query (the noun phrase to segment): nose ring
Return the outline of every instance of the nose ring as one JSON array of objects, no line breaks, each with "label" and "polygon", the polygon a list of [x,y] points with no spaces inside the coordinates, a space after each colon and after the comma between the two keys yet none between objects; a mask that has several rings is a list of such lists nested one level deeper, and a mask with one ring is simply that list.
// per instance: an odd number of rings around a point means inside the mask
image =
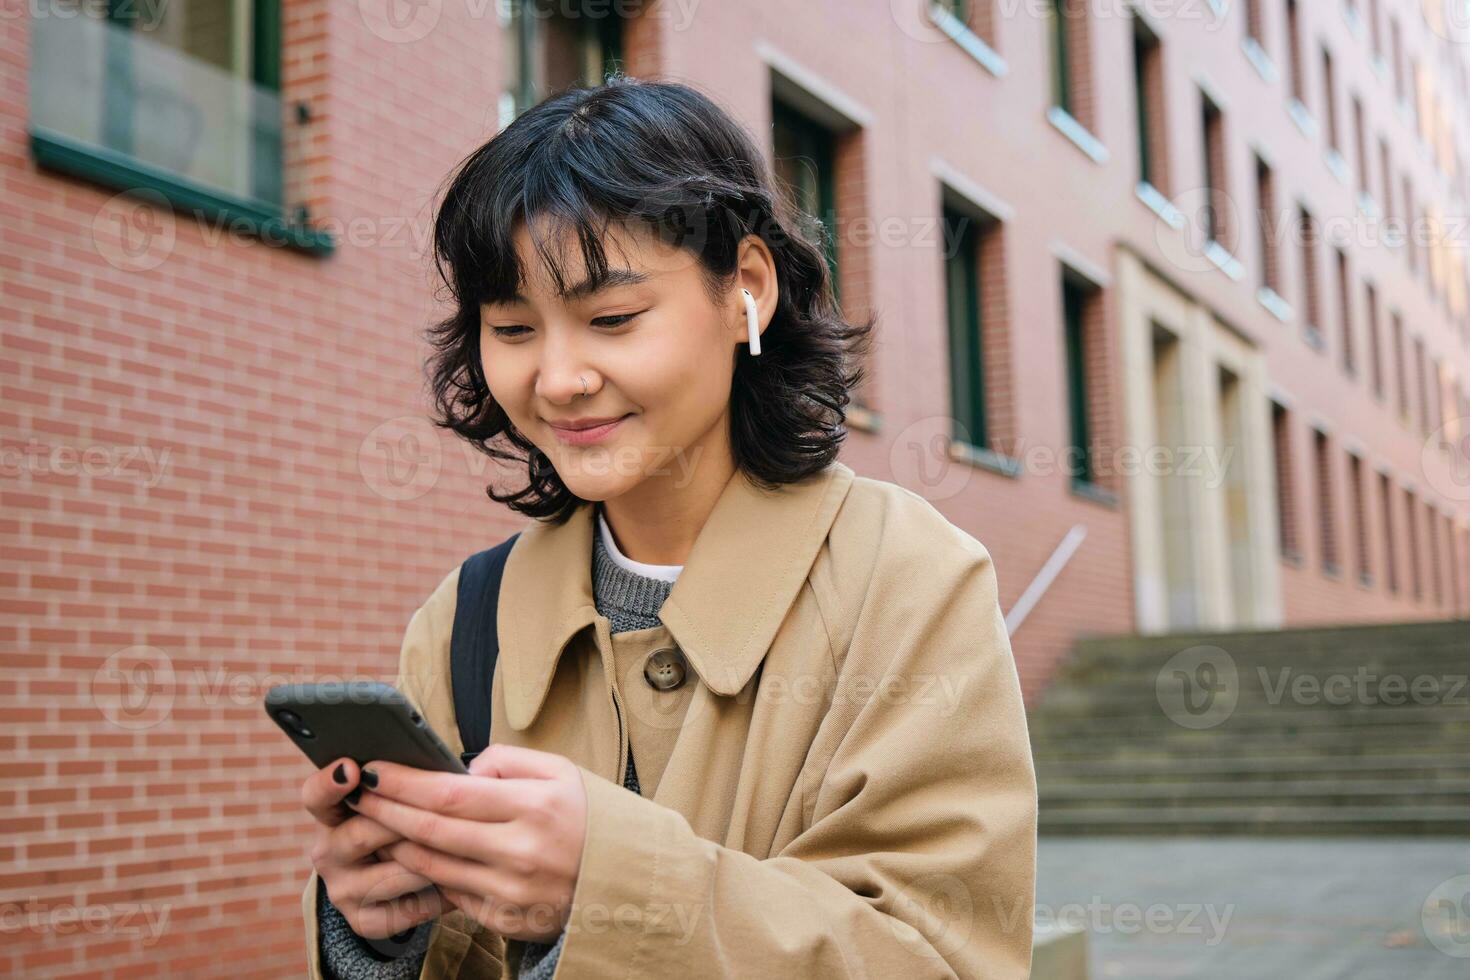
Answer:
[{"label": "nose ring", "polygon": [[582,382],[583,391],[582,393],[584,397],[588,394],[587,387],[587,383],[584,377],[579,376],[579,380]]}]

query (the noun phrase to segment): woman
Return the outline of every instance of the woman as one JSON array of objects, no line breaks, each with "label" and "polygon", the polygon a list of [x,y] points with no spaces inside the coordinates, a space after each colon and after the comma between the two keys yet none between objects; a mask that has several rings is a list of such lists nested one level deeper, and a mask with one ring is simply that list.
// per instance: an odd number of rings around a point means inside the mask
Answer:
[{"label": "woman", "polygon": [[[458,167],[435,220],[436,258],[454,309],[432,332],[438,420],[491,456],[526,466],[528,485],[491,498],[535,519],[513,544],[501,589],[490,748],[472,763],[472,778],[342,760],[307,779],[302,797],[319,826],[304,904],[311,976],[546,977],[1027,977],[1031,946],[1037,798],[1022,701],[987,550],[908,489],[856,475],[836,458],[873,324],[848,325],[836,308],[823,254],[781,205],[760,150],[727,114],[692,88],[616,77],[599,87],[569,91],[530,109]],[[397,683],[440,735],[459,752],[447,658],[459,569],[452,569],[408,623]]]}]

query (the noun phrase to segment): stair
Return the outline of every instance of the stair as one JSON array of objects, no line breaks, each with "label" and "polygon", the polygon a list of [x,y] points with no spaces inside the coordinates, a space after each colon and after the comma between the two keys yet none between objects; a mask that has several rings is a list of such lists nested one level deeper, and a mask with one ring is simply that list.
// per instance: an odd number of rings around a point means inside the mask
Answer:
[{"label": "stair", "polygon": [[1470,834],[1470,620],[1220,633],[1097,637],[1080,640],[1030,714],[1029,724],[1039,786],[1041,834]]}]

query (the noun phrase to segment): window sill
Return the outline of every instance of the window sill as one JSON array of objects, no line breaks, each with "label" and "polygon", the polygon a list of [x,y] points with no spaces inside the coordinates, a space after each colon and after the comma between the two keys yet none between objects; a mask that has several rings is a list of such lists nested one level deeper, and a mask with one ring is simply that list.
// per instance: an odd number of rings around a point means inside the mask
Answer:
[{"label": "window sill", "polygon": [[1275,84],[1279,76],[1276,66],[1259,42],[1255,38],[1247,37],[1242,41],[1241,47],[1245,55],[1261,78],[1269,84]]},{"label": "window sill", "polygon": [[998,453],[993,450],[951,438],[948,445],[948,452],[951,459],[985,469],[1010,478],[1019,478],[1021,474],[1021,464],[1018,459]]},{"label": "window sill", "polygon": [[1262,286],[1258,290],[1256,295],[1259,303],[1278,320],[1285,324],[1290,323],[1294,318],[1294,310],[1281,296],[1268,286]]},{"label": "window sill", "polygon": [[1336,580],[1341,580],[1343,577],[1342,568],[1337,564],[1330,561],[1325,561],[1322,566],[1322,573],[1325,577]]},{"label": "window sill", "polygon": [[948,11],[932,2],[927,9],[931,22],[992,75],[998,78],[1008,74],[1008,65],[998,52],[965,24]]},{"label": "window sill", "polygon": [[1318,127],[1315,119],[1305,105],[1293,96],[1287,103],[1288,113],[1303,135],[1310,139],[1316,139]]},{"label": "window sill", "polygon": [[1140,181],[1135,188],[1135,196],[1168,225],[1176,230],[1183,229],[1185,222],[1185,215],[1175,206],[1155,187],[1147,181]]},{"label": "window sill", "polygon": [[1207,242],[1204,252],[1211,262],[1231,279],[1236,281],[1240,280],[1243,274],[1243,267],[1240,261],[1236,258],[1223,246],[1213,239]]},{"label": "window sill", "polygon": [[1360,573],[1358,577],[1358,585],[1363,588],[1370,591],[1374,589],[1374,577],[1368,573]]},{"label": "window sill", "polygon": [[1279,553],[1279,557],[1283,563],[1297,569],[1303,568],[1304,563],[1304,557],[1299,551],[1291,550],[1286,550]]},{"label": "window sill", "polygon": [[1107,507],[1111,509],[1117,509],[1119,505],[1119,499],[1117,494],[1099,485],[1086,480],[1073,478],[1070,482],[1069,489],[1072,495]]},{"label": "window sill", "polygon": [[1351,172],[1345,159],[1339,151],[1330,147],[1324,154],[1324,160],[1329,170],[1339,181],[1345,185],[1351,184]]},{"label": "window sill", "polygon": [[868,407],[856,405],[847,406],[845,422],[848,428],[871,433],[881,432],[882,427],[882,416],[875,410]]},{"label": "window sill", "polygon": [[1047,111],[1047,118],[1051,125],[1056,129],[1095,163],[1102,164],[1108,160],[1109,154],[1102,142],[1064,109],[1059,106],[1050,106]]},{"label": "window sill", "polygon": [[175,208],[220,222],[221,230],[244,231],[268,245],[287,247],[315,255],[328,255],[336,248],[333,238],[325,231],[288,223],[279,209],[263,202],[228,195],[111,150],[90,145],[40,127],[32,127],[30,134],[31,153],[40,167],[121,191],[151,190],[159,194]]},{"label": "window sill", "polygon": [[1303,332],[1304,339],[1308,346],[1319,353],[1325,352],[1326,346],[1324,337],[1320,329],[1312,325],[1304,325]]}]

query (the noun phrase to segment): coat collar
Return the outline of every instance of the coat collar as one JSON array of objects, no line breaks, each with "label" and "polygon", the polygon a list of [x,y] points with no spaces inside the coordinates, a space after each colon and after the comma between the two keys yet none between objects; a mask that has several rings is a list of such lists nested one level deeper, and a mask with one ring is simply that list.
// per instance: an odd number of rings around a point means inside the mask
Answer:
[{"label": "coat collar", "polygon": [[[743,689],[764,656],[802,586],[854,478],[854,471],[838,460],[801,482],[767,491],[755,486],[738,469],[720,495],[661,611],[660,618],[703,681],[714,693],[730,697]],[[498,607],[503,688],[508,722],[516,731],[526,729],[540,711],[560,657],[575,635],[598,621],[591,581],[592,535],[596,532],[595,505],[582,503],[563,525],[534,522],[521,533],[508,557]]]}]

